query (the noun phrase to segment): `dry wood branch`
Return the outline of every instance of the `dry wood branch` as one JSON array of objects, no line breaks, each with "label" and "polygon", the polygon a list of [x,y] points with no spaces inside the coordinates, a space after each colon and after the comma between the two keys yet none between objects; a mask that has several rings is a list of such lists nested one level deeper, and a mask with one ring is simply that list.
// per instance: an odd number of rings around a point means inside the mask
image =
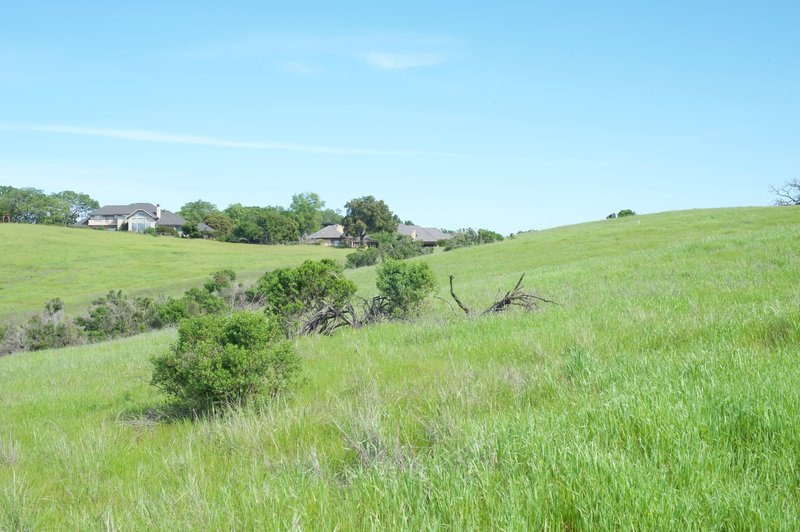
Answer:
[{"label": "dry wood branch", "polygon": [[325,304],[323,307],[306,320],[300,330],[300,334],[304,335],[313,333],[326,335],[330,335],[337,329],[344,326],[356,328],[361,325],[352,306],[348,305],[342,308],[336,308],[329,304]]},{"label": "dry wood branch", "polygon": [[452,297],[459,307],[468,315],[470,314],[470,310],[459,300],[454,291],[453,282],[454,276],[450,274],[449,278],[450,286],[450,293]]},{"label": "dry wood branch", "polygon": [[530,311],[539,309],[539,302],[545,303],[558,304],[553,301],[526,292],[522,290],[522,284],[525,274],[523,273],[514,288],[510,291],[506,293],[504,297],[499,300],[482,313],[485,314],[502,312],[513,306],[520,306]]},{"label": "dry wood branch", "polygon": [[[483,315],[493,313],[503,312],[512,306],[520,306],[530,311],[539,309],[539,303],[547,303],[558,304],[555,302],[524,291],[522,288],[522,284],[525,274],[523,273],[512,290],[508,291],[504,296],[494,303],[481,314]],[[471,310],[462,303],[455,293],[453,285],[454,276],[450,275],[450,292],[453,299],[458,305],[467,315],[471,315]]]}]

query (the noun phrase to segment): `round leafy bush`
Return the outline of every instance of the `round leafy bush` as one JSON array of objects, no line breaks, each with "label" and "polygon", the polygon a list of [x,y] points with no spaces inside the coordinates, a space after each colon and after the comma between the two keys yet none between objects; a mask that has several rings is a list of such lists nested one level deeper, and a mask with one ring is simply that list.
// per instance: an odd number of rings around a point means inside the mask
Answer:
[{"label": "round leafy bush", "polygon": [[392,313],[396,315],[403,316],[416,312],[423,301],[436,288],[436,281],[431,267],[426,262],[409,262],[390,259],[383,263],[377,270],[376,286],[381,296],[389,302]]},{"label": "round leafy bush", "polygon": [[280,268],[264,274],[255,286],[248,290],[247,295],[251,302],[264,302],[266,314],[277,317],[287,335],[294,334],[303,317],[318,310],[326,305],[340,307],[348,303],[357,290],[355,283],[343,276],[343,269],[334,260],[324,259],[319,261],[307,260],[297,267]]},{"label": "round leafy bush", "polygon": [[378,261],[380,257],[380,251],[376,248],[366,248],[347,255],[346,260],[345,268],[357,268],[375,265]]},{"label": "round leafy bush", "polygon": [[177,342],[169,351],[152,359],[154,368],[151,383],[187,407],[199,410],[207,410],[217,406],[242,405],[256,398],[273,398],[293,388],[296,384],[301,362],[292,345],[284,339],[283,331],[276,321],[260,313],[239,312],[228,315],[207,315],[185,320],[179,325]]}]

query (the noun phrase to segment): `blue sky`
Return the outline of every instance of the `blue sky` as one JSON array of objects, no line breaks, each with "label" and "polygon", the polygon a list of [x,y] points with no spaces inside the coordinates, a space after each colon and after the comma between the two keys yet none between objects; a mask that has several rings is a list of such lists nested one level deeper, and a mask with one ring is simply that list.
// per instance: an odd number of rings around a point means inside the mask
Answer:
[{"label": "blue sky", "polygon": [[0,184],[87,192],[102,203],[157,202],[173,210],[199,198],[218,204],[288,205],[294,192],[314,191],[335,209],[351,198],[371,194],[384,199],[401,218],[439,227],[485,227],[507,233],[598,219],[626,207],[644,213],[678,209],[770,204],[769,188],[800,175],[800,2],[510,2],[469,5],[463,2],[280,2],[129,2],[28,2],[5,3],[0,12]]}]

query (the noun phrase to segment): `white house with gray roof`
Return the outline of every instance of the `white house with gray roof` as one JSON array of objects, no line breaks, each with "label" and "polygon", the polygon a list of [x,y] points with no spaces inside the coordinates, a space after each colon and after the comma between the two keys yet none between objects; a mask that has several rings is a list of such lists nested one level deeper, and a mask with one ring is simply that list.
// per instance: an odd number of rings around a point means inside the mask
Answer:
[{"label": "white house with gray roof", "polygon": [[90,215],[81,225],[96,229],[119,230],[126,227],[128,232],[144,232],[146,228],[165,227],[170,227],[181,233],[186,222],[183,218],[165,209],[158,204],[154,205],[149,203],[135,203],[126,205],[108,205],[94,211]]}]

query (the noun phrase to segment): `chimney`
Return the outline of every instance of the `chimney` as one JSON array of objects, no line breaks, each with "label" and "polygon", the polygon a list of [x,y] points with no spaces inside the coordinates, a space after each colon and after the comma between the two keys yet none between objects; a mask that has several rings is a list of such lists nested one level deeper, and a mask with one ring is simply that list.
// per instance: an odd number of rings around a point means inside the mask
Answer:
[{"label": "chimney", "polygon": [[160,204],[157,204],[156,207],[156,220],[160,220],[161,216],[161,209]]}]

